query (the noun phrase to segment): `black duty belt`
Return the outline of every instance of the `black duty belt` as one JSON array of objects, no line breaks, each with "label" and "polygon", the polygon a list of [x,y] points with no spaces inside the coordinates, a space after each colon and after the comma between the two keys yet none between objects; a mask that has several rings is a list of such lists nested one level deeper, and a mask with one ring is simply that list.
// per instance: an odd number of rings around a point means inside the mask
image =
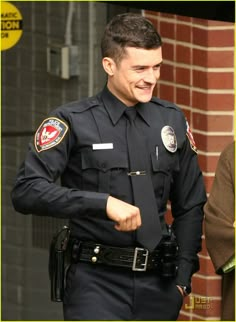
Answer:
[{"label": "black duty belt", "polygon": [[147,249],[139,247],[132,248],[132,247],[124,248],[126,247],[114,247],[92,242],[74,240],[72,243],[72,262],[76,263],[80,261],[83,262],[88,262],[94,264],[101,264],[113,266],[129,268],[134,271],[158,270],[162,275],[167,277],[176,275],[177,266],[176,268],[177,246],[175,241],[163,241],[158,248],[151,253]]}]

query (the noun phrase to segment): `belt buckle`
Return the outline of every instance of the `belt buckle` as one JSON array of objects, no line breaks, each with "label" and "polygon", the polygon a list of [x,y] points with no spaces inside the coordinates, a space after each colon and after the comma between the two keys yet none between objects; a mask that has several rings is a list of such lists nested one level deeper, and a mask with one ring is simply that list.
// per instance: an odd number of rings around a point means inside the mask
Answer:
[{"label": "belt buckle", "polygon": [[[134,256],[132,268],[133,271],[146,271],[147,267],[148,258],[149,252],[147,249],[141,248],[136,247],[134,252]],[[144,263],[139,263],[140,266],[143,266],[141,267],[137,267],[137,261],[138,253],[140,252],[144,252],[140,255],[142,255],[144,259]]]}]

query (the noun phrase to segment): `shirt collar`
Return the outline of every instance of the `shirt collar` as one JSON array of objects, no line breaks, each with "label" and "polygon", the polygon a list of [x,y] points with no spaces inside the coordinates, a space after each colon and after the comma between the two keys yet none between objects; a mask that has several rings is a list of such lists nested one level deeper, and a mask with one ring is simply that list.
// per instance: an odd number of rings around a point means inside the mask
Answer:
[{"label": "shirt collar", "polygon": [[[104,104],[105,108],[111,119],[114,125],[118,122],[127,107],[124,103],[123,103],[111,93],[107,87],[106,85],[101,94],[101,98]],[[150,125],[151,117],[149,111],[148,104],[146,103],[138,103],[135,107],[137,111],[143,120],[149,125]]]}]

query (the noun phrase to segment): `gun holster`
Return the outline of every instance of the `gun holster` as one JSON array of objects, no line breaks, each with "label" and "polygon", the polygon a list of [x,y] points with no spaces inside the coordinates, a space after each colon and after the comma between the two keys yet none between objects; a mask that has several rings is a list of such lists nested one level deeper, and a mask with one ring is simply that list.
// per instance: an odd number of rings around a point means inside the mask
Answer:
[{"label": "gun holster", "polygon": [[49,254],[49,274],[51,290],[51,300],[55,302],[59,302],[63,301],[65,285],[66,272],[70,264],[70,257],[69,244],[70,230],[66,225],[61,230],[54,235],[50,245]]}]

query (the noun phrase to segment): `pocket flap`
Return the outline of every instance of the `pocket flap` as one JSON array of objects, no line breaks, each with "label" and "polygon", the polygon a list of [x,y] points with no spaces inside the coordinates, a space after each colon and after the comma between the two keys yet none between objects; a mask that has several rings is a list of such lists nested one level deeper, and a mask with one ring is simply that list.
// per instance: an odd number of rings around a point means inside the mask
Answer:
[{"label": "pocket flap", "polygon": [[151,156],[152,164],[152,168],[154,172],[170,172],[172,168],[174,170],[178,168],[177,156],[174,154],[166,154],[164,158],[163,157],[158,159],[157,158],[155,153],[152,153]]},{"label": "pocket flap", "polygon": [[128,161],[126,153],[121,151],[115,150],[97,150],[87,149],[83,151],[81,151],[82,169],[86,169],[93,168],[105,172],[113,168],[128,168]]}]

